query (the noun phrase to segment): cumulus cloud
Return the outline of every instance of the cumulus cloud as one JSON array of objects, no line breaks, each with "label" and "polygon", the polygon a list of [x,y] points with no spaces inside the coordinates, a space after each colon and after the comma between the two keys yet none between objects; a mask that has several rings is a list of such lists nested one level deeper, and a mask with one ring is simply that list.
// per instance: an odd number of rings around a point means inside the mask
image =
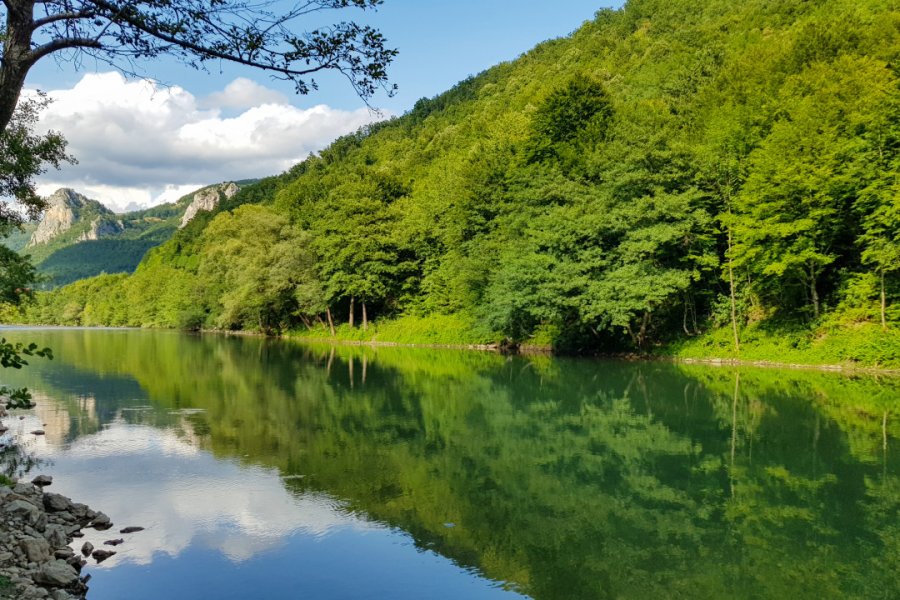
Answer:
[{"label": "cumulus cloud", "polygon": [[113,207],[121,210],[130,204],[150,205],[174,199],[201,186],[222,181],[255,178],[280,173],[337,138],[380,118],[365,108],[349,112],[322,105],[304,109],[289,105],[283,95],[241,77],[221,91],[200,100],[182,87],[163,87],[150,80],[132,81],[115,72],[85,75],[73,88],[47,91],[53,102],[41,117],[41,126],[61,132],[69,142],[69,151],[80,161],[59,171],[49,171],[39,179],[39,192],[47,194],[62,186],[72,187]]}]

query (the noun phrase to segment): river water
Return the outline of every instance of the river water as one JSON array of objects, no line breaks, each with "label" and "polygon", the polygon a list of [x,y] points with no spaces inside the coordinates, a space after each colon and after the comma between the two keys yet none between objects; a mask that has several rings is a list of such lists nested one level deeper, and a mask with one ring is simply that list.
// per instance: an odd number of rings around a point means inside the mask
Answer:
[{"label": "river water", "polygon": [[[0,335],[53,348],[55,360],[33,359],[26,369],[0,371],[2,383],[31,388],[38,406],[9,421],[31,460],[5,461],[4,468],[52,474],[54,490],[109,514],[117,526],[106,532],[85,531],[93,543],[124,536],[114,558],[89,567],[92,600],[307,598],[325,599],[632,598],[899,598],[900,589],[900,380],[810,372],[554,359],[444,350],[307,346],[287,341],[131,330],[4,329]],[[146,527],[143,532],[122,536],[114,532],[129,525]]]}]

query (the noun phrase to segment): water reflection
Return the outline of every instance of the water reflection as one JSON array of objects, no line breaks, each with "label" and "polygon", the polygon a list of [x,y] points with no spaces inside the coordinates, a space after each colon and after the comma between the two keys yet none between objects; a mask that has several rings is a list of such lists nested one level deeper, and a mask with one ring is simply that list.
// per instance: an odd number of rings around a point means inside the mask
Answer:
[{"label": "water reflection", "polygon": [[[504,593],[490,579],[537,598],[733,597],[738,598],[891,598],[900,594],[900,479],[897,468],[897,381],[796,372],[722,370],[657,364],[622,364],[415,350],[308,347],[269,340],[190,336],[164,332],[37,331],[26,336],[53,348],[57,359],[11,375],[40,392],[38,417],[49,433],[39,450],[54,460],[62,492],[101,507],[120,523],[149,526],[125,545],[94,588],[109,586],[124,578],[153,578],[152,592],[194,597],[159,584],[191,562],[194,582],[221,586],[222,597],[243,597],[253,576],[233,571],[239,564],[265,579],[273,597],[304,590],[317,597],[488,597]],[[280,561],[313,563],[327,556],[331,562],[296,579],[272,575]],[[128,565],[149,565],[144,576]]]}]

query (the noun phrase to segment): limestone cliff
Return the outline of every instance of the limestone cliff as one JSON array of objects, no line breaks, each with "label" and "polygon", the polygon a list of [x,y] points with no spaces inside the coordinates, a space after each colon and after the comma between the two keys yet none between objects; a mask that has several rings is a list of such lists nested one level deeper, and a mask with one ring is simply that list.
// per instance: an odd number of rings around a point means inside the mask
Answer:
[{"label": "limestone cliff", "polygon": [[230,200],[240,189],[238,185],[233,182],[229,182],[208,187],[201,190],[194,194],[193,200],[187,208],[184,214],[179,228],[185,227],[196,215],[200,210],[211,211],[216,207],[223,197]]},{"label": "limestone cliff", "polygon": [[125,229],[124,222],[120,219],[111,219],[107,217],[96,217],[91,223],[90,229],[82,234],[76,241],[97,240],[106,237],[110,237],[122,233]]},{"label": "limestone cliff", "polygon": [[[87,213],[94,215],[114,215],[111,211],[98,202],[89,199],[73,190],[63,187],[48,198],[48,207],[41,221],[34,232],[28,244],[28,247],[46,243],[66,232]],[[100,217],[96,217],[98,222]]]}]

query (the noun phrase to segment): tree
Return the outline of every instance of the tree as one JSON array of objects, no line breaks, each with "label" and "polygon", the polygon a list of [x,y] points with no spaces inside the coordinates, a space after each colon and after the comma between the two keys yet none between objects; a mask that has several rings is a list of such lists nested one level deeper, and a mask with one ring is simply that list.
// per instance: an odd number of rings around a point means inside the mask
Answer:
[{"label": "tree", "polygon": [[10,123],[28,71],[42,58],[73,50],[72,59],[85,55],[114,66],[131,65],[133,60],[170,55],[195,68],[202,68],[208,61],[223,61],[257,68],[294,83],[297,93],[304,94],[317,87],[312,75],[329,70],[341,72],[364,100],[387,85],[386,68],[396,54],[396,50],[385,47],[385,39],[376,29],[351,22],[344,22],[298,34],[293,28],[294,23],[322,11],[351,8],[374,9],[384,0],[308,0],[282,5],[275,1],[248,2],[238,0],[4,0],[1,12],[5,12],[2,65],[0,69],[0,130],[5,130]]}]

